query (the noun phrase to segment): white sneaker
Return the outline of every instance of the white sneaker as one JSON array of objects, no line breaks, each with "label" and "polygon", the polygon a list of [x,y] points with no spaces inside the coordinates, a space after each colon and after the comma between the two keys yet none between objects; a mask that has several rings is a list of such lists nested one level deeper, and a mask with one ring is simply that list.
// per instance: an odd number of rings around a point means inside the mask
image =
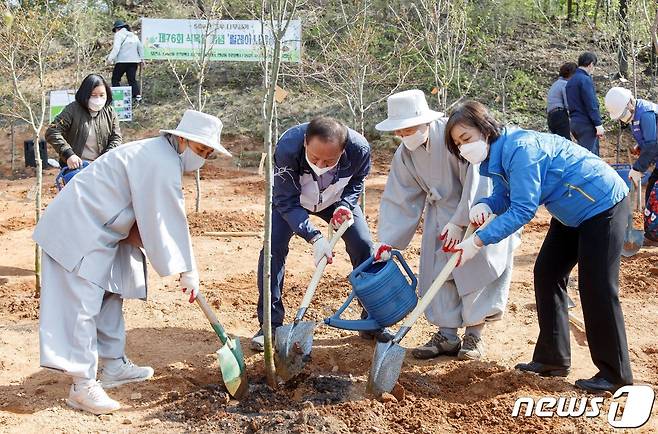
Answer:
[{"label": "white sneaker", "polygon": [[143,367],[137,366],[125,356],[117,361],[113,361],[113,363],[108,363],[102,368],[99,376],[100,378],[100,382],[105,389],[110,389],[129,383],[145,381],[151,378],[154,374],[153,368],[148,366]]},{"label": "white sneaker", "polygon": [[77,385],[73,384],[70,389],[69,397],[66,402],[71,407],[80,410],[86,411],[98,415],[111,413],[120,409],[121,407],[120,403],[110,398],[97,380],[85,385]]}]

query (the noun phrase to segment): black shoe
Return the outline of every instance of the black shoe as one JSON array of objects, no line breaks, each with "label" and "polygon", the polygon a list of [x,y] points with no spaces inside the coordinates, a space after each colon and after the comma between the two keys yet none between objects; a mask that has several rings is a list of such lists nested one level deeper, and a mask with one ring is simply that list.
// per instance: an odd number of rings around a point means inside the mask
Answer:
[{"label": "black shoe", "polygon": [[359,337],[365,340],[371,340],[375,339],[379,342],[386,342],[391,341],[395,336],[385,328],[377,330],[371,331],[359,331]]},{"label": "black shoe", "polygon": [[515,366],[515,368],[521,371],[535,373],[541,376],[546,377],[565,377],[569,374],[570,368],[568,367],[553,365],[544,364],[539,362],[532,361],[529,363],[520,363]]},{"label": "black shoe", "polygon": [[580,379],[575,381],[575,386],[586,391],[596,393],[608,391],[614,393],[618,389],[624,385],[620,384],[616,384],[612,383],[606,379],[601,377],[594,376],[589,379]]}]

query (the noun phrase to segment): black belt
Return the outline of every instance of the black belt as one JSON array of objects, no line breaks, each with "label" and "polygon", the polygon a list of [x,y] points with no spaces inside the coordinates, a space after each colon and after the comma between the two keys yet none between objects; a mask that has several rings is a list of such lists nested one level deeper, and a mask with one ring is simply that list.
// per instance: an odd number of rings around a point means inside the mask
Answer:
[{"label": "black belt", "polygon": [[563,107],[558,107],[556,108],[555,108],[549,111],[548,114],[551,114],[558,111],[567,111],[567,109]]}]

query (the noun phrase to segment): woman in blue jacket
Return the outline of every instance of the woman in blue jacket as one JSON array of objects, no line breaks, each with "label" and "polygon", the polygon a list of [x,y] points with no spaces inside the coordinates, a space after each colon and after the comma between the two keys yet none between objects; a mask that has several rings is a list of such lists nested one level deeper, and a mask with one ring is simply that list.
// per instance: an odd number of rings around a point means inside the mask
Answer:
[{"label": "woman in blue jacket", "polygon": [[534,267],[534,285],[540,331],[531,363],[519,363],[515,368],[545,376],[567,376],[570,366],[570,343],[567,299],[567,284],[570,272],[578,264],[578,285],[591,357],[599,372],[591,378],[576,380],[576,386],[589,391],[611,391],[633,382],[628,352],[624,321],[618,295],[620,259],[629,208],[627,185],[611,167],[589,151],[559,136],[502,126],[491,115],[485,105],[469,100],[453,112],[446,127],[446,141],[452,153],[474,164],[480,163],[480,174],[493,179],[493,194],[472,206],[469,217],[473,223],[480,224],[491,214],[499,215],[493,222],[456,246],[456,250],[462,252],[461,263],[470,259],[485,245],[494,244],[508,237],[531,220],[540,205],[544,205],[553,217]]}]

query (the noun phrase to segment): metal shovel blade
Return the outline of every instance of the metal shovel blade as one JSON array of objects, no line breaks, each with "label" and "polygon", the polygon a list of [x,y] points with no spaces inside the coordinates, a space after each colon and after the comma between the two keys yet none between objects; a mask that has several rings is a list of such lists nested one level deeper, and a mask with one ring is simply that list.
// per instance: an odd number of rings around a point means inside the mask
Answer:
[{"label": "metal shovel blade", "polygon": [[[628,221],[622,252],[622,256],[626,257],[630,257],[636,254],[641,248],[644,242],[644,231],[635,229],[634,230],[633,211],[632,207],[629,211]],[[636,208],[640,210],[642,201],[641,186],[638,188],[631,182],[631,197],[635,197]]]},{"label": "metal shovel blade", "polygon": [[224,383],[230,395],[237,399],[244,397],[248,391],[248,382],[246,374],[246,368],[244,364],[244,358],[239,339],[229,339],[216,353],[218,358],[220,369]]},{"label": "metal shovel blade", "polygon": [[640,230],[634,229],[628,229],[626,235],[622,251],[622,255],[625,257],[630,257],[634,255],[642,248],[644,240],[644,232]]},{"label": "metal shovel blade", "polygon": [[309,361],[313,343],[313,334],[316,323],[312,321],[301,321],[295,324],[284,325],[277,328],[275,334],[275,364],[277,373],[285,382],[301,373],[306,363]]},{"label": "metal shovel blade", "polygon": [[367,393],[378,397],[385,393],[391,392],[397,383],[405,356],[406,350],[398,344],[390,341],[376,344],[375,350],[366,388]]}]

